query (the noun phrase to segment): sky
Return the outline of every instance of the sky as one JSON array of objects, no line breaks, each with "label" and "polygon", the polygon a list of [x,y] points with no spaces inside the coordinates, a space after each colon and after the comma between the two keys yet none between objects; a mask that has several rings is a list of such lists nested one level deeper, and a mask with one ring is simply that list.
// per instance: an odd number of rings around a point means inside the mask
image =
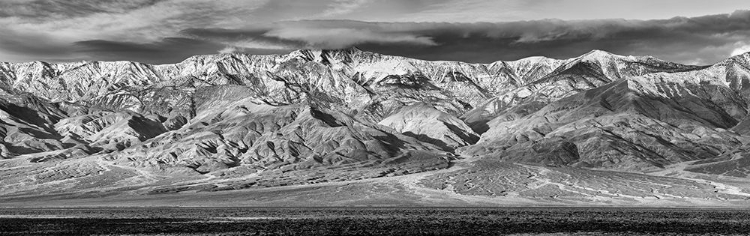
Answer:
[{"label": "sky", "polygon": [[514,60],[531,56],[544,56],[556,58],[572,58],[595,49],[603,50],[622,55],[648,55],[679,63],[707,65],[750,50],[750,1],[744,0],[421,0],[75,0],[0,0],[0,61],[14,62],[37,61],[126,60],[157,64],[176,63],[192,55],[227,53],[274,54],[309,48],[330,49],[357,47],[363,50],[430,60],[453,60],[484,63],[502,60]]}]

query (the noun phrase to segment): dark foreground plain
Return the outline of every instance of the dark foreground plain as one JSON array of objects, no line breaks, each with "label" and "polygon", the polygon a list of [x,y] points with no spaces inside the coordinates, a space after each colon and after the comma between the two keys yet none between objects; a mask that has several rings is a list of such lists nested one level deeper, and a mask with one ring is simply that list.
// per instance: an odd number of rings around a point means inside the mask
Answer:
[{"label": "dark foreground plain", "polygon": [[504,235],[508,234],[529,235],[743,235],[750,233],[750,211],[733,209],[618,208],[129,208],[19,209],[0,209],[0,235],[120,235],[125,234],[158,235]]}]

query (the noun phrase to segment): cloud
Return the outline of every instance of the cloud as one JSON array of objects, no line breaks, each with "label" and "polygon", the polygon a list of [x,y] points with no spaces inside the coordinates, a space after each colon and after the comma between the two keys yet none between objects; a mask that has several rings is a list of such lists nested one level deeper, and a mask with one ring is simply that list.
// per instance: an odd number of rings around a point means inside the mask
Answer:
[{"label": "cloud", "polygon": [[214,54],[225,47],[224,45],[206,41],[186,38],[166,38],[160,41],[152,43],[135,43],[114,41],[100,40],[81,41],[75,43],[78,53],[83,53],[91,57],[111,61],[130,60],[135,61],[158,64],[165,62],[177,62],[185,59],[191,56],[201,54]]},{"label": "cloud", "polygon": [[371,44],[393,44],[412,45],[433,46],[438,45],[429,37],[422,36],[405,32],[390,32],[366,28],[344,27],[335,27],[331,28],[325,27],[321,28],[301,27],[284,27],[273,29],[265,33],[263,36],[277,38],[283,40],[289,40],[305,42],[307,47],[322,48],[332,49],[349,47],[355,45],[368,43]]},{"label": "cloud", "polygon": [[121,13],[140,8],[148,7],[165,0],[78,0],[74,1],[64,0],[5,0],[0,3],[0,17],[38,18],[56,18],[77,17],[100,13]]},{"label": "cloud", "polygon": [[704,0],[609,0],[605,1],[599,0],[509,0],[495,1],[479,0],[451,0],[432,5],[426,9],[397,17],[389,20],[403,22],[430,22],[437,21],[460,22],[496,22],[523,21],[545,19],[580,20],[625,18],[630,19],[662,19],[677,16],[683,16],[690,17],[730,12],[739,9],[745,9],[750,8],[750,2],[745,0],[714,0],[709,4]]},{"label": "cloud", "polygon": [[242,29],[187,29],[182,31],[183,35],[190,36],[207,40],[220,41],[224,43],[233,45],[250,42],[265,48],[274,47],[278,49],[305,48],[339,49],[361,44],[436,46],[437,44],[429,37],[421,36],[417,33],[399,30],[401,24],[375,23],[352,21],[323,20],[319,21],[302,21],[282,22]]},{"label": "cloud", "polygon": [[304,47],[304,42],[295,40],[291,40],[268,36],[264,35],[273,29],[270,25],[260,25],[251,28],[237,29],[205,28],[191,28],[180,31],[180,35],[187,37],[196,38],[209,41],[218,42],[239,47],[254,48],[281,49],[292,49]]},{"label": "cloud", "polygon": [[331,8],[321,14],[323,16],[333,16],[340,15],[352,12],[361,7],[372,0],[333,0]]},{"label": "cloud", "polygon": [[62,42],[50,37],[43,33],[32,31],[26,31],[20,32],[9,29],[3,29],[0,27],[2,34],[0,34],[0,59],[7,61],[23,61],[42,60],[55,61],[71,59],[75,58],[74,50],[70,48],[68,43]]},{"label": "cloud", "polygon": [[238,48],[230,46],[228,46],[218,51],[218,53],[223,54],[229,54],[236,53],[241,50],[238,49]]},{"label": "cloud", "polygon": [[75,53],[86,57],[82,57],[89,60],[95,59],[97,60],[116,61],[136,61],[145,63],[156,64],[174,63],[179,62],[191,56],[224,53],[245,53],[262,55],[269,54],[289,53],[292,49],[261,48],[257,48],[237,46],[227,46],[226,44],[197,39],[178,37],[165,38],[157,42],[147,43],[136,43],[119,41],[101,40],[80,41],[75,43]]},{"label": "cloud", "polygon": [[[558,20],[554,19],[495,23],[479,23],[475,21],[529,18],[528,13],[564,3],[576,5],[574,0],[544,1],[412,0],[313,0],[305,1],[283,0],[84,0],[78,1],[56,0],[2,0],[0,6],[0,61],[53,60],[87,59],[92,60],[133,60],[158,63],[176,62],[190,55],[226,52],[240,52],[261,54],[282,53],[301,48],[344,48],[354,46],[377,52],[433,60],[458,60],[472,62],[490,62],[500,60],[512,60],[537,55],[560,58],[574,57],[596,48],[626,55],[651,55],[676,62],[705,64],[717,62],[750,44],[750,11],[740,11],[727,14],[652,20],[603,19],[595,20]],[[686,12],[690,14],[719,9],[709,6]],[[410,22],[405,20],[425,21],[444,20],[461,22]],[[695,5],[697,0],[681,0],[684,5]],[[648,5],[646,0],[632,0],[640,6]],[[665,0],[655,5],[663,5],[677,0]],[[626,8],[625,0],[614,5]],[[591,0],[578,0],[587,3],[602,5]],[[366,21],[330,19],[358,19]]]},{"label": "cloud", "polygon": [[736,45],[738,46],[731,52],[730,56],[735,56],[749,52],[750,52],[750,45],[742,43],[737,43]]},{"label": "cloud", "polygon": [[[181,30],[192,27],[200,27],[233,25],[244,20],[224,16],[244,15],[262,4],[266,0],[216,0],[212,1],[190,0],[86,0],[77,1],[56,0],[3,0],[0,4],[0,44],[0,61],[14,61],[45,60],[58,61],[74,59],[105,60],[111,58],[128,59],[124,57],[116,57],[87,50],[76,42],[116,42],[135,45],[157,45],[174,38],[179,38]],[[149,57],[147,61],[171,62],[187,53],[203,53],[207,51],[200,49],[184,48],[185,53],[177,52],[178,56],[170,56],[163,53]],[[121,52],[125,55],[139,55],[135,53]],[[137,60],[144,57],[134,57],[130,60]]]},{"label": "cloud", "polygon": [[459,60],[473,62],[490,62],[500,60],[514,60],[525,57],[538,55],[559,58],[568,58],[577,56],[594,49],[599,49],[626,55],[651,55],[672,61],[695,64],[710,64],[725,58],[738,48],[737,44],[750,39],[750,11],[737,11],[731,14],[713,15],[689,18],[679,17],[663,20],[626,20],[620,19],[572,21],[554,20],[525,21],[501,23],[416,23],[412,22],[390,23],[331,20],[281,22],[242,29],[190,29],[182,32],[187,35],[206,40],[219,40],[229,44],[236,41],[253,41],[284,48],[342,48],[354,46],[378,52],[432,60]]}]

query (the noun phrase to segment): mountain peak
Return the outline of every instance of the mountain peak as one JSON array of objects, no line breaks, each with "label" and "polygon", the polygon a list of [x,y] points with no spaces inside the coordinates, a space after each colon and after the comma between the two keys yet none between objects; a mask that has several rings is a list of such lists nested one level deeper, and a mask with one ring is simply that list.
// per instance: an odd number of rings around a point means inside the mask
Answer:
[{"label": "mountain peak", "polygon": [[603,55],[615,55],[609,52],[604,50],[594,49],[590,51],[585,54]]},{"label": "mountain peak", "polygon": [[579,57],[580,58],[584,60],[595,60],[608,59],[618,57],[622,57],[624,56],[617,55],[606,51],[600,50],[595,49],[584,54]]},{"label": "mountain peak", "polygon": [[597,62],[601,64],[607,64],[612,63],[616,61],[625,61],[629,62],[644,61],[656,61],[667,62],[651,56],[634,56],[630,55],[626,56],[616,54],[601,50],[597,50],[595,49],[576,58],[579,61]]},{"label": "mountain peak", "polygon": [[747,52],[735,55],[729,58],[730,59],[746,59],[750,58],[750,51]]},{"label": "mountain peak", "polygon": [[321,63],[327,63],[332,62],[329,60],[340,61],[348,61],[352,58],[356,58],[365,53],[372,53],[370,52],[364,51],[356,47],[349,47],[351,48],[333,49],[304,49],[296,50],[288,54],[287,56],[301,58],[309,61],[313,61]]},{"label": "mountain peak", "polygon": [[[592,198],[611,196],[618,201],[625,199],[612,194],[591,195],[616,190],[601,183],[619,184],[623,178],[633,178],[622,187],[633,193],[632,183],[651,182],[628,172],[649,173],[676,163],[682,168],[698,160],[740,161],[725,155],[748,143],[747,82],[750,75],[750,53],[735,57],[723,67],[704,68],[670,63],[647,57],[621,56],[597,49],[570,60],[538,57],[488,64],[425,60],[367,52],[355,47],[342,49],[305,49],[277,55],[221,54],[194,56],[178,64],[153,66],[135,62],[91,62],[87,64],[0,64],[0,171],[2,187],[24,182],[24,188],[0,188],[0,195],[47,194],[52,188],[71,194],[127,189],[127,194],[212,191],[322,183],[401,175],[448,168],[457,157],[463,159],[460,167],[472,168],[471,159],[479,161],[481,169],[458,172],[448,170],[426,175],[430,183],[455,195],[460,193],[484,194],[499,189],[525,189],[516,196],[534,199],[579,196],[589,205]],[[695,190],[696,201],[710,194],[719,197],[714,185],[705,184],[705,189]],[[558,175],[573,176],[551,184],[528,179],[527,173],[555,181]],[[657,185],[632,195],[637,202],[654,195]],[[500,171],[523,181],[488,181]],[[728,165],[733,173],[750,174],[744,165]],[[570,186],[563,182],[571,180],[582,184],[596,180],[591,186]],[[663,181],[670,186],[692,180],[675,180],[676,176]],[[126,177],[137,181],[100,181]],[[513,161],[523,163],[516,172]],[[160,180],[140,182],[158,175]],[[453,178],[453,173],[469,176]]]}]

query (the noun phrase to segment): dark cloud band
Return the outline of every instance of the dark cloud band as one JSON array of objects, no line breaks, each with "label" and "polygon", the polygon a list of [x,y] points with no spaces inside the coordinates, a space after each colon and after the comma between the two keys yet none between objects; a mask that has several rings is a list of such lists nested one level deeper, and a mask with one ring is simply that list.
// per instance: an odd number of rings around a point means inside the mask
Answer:
[{"label": "dark cloud band", "polygon": [[198,54],[213,54],[222,49],[224,45],[208,41],[186,38],[166,38],[158,42],[150,43],[139,43],[121,42],[101,40],[82,41],[76,43],[77,48],[77,52],[87,54],[94,58],[101,60],[107,60],[116,61],[123,60],[134,61],[157,64],[181,61],[188,57]]},{"label": "dark cloud band", "polygon": [[[454,60],[472,62],[491,62],[499,60],[514,60],[530,56],[546,56],[556,58],[568,58],[577,56],[594,49],[604,50],[623,55],[650,55],[672,61],[693,64],[711,64],[727,57],[739,48],[750,48],[750,11],[737,11],[731,14],[713,15],[688,18],[683,17],[661,20],[628,20],[616,19],[573,21],[553,20],[524,21],[500,23],[380,22],[368,22],[344,20],[309,20],[268,23],[252,23],[240,28],[199,28],[202,24],[172,24],[175,33],[168,33],[166,38],[154,41],[152,36],[145,42],[131,38],[126,41],[92,39],[67,41],[31,32],[6,29],[0,37],[0,54],[24,55],[37,58],[84,58],[92,60],[129,60],[153,63],[174,63],[196,54],[211,54],[219,52],[241,52],[259,54],[282,53],[301,48],[315,48],[332,49],[356,46],[366,50],[382,53],[431,60]],[[112,11],[156,4],[160,0],[138,0],[139,4],[131,6],[123,1],[112,0],[102,1],[110,4],[95,4],[91,1],[85,0],[74,3],[83,6],[78,14]],[[48,9],[32,11],[41,17],[59,7],[67,7],[74,2],[51,0],[52,5],[34,6]],[[0,10],[0,16],[9,14],[9,10]]]},{"label": "dark cloud band", "polygon": [[573,57],[594,49],[599,49],[627,55],[653,55],[669,60],[688,63],[712,63],[727,57],[734,47],[750,38],[750,11],[738,11],[731,14],[661,20],[599,20],[577,21],[548,20],[500,23],[379,23],[352,21],[307,21],[285,22],[249,29],[189,29],[182,32],[188,35],[203,39],[228,41],[237,40],[254,40],[294,47],[339,48],[354,46],[383,53],[435,60],[457,60],[473,62],[489,62],[499,60],[511,60],[538,55],[561,58]]},{"label": "dark cloud band", "polygon": [[9,0],[7,1],[0,1],[0,17],[13,17],[37,19],[41,20],[60,17],[64,18],[82,16],[99,13],[120,13],[140,8],[151,6],[164,0],[65,0]]}]

